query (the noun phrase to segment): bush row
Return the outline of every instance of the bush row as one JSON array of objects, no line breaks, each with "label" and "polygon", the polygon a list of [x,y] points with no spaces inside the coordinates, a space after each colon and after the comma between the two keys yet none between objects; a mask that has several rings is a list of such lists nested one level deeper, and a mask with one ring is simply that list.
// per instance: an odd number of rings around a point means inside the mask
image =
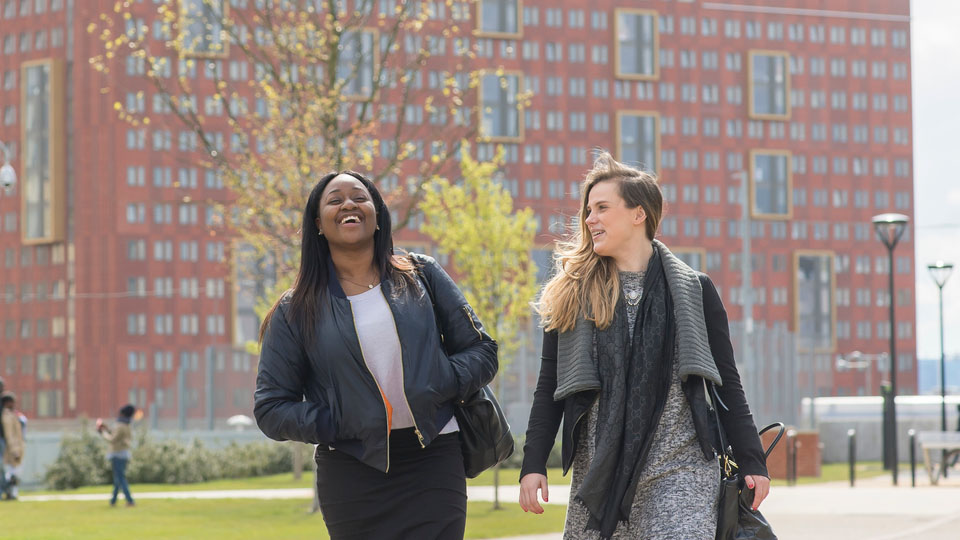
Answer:
[{"label": "bush row", "polygon": [[[239,445],[235,443],[220,449],[208,448],[198,441],[186,445],[176,440],[154,440],[144,431],[136,431],[131,460],[126,473],[130,483],[191,483],[229,478],[241,478],[274,474],[293,471],[291,445],[267,441]],[[111,467],[106,457],[107,445],[95,431],[83,428],[78,435],[64,436],[58,458],[46,471],[45,480],[50,488],[60,490],[89,485],[112,484]],[[304,453],[305,468],[309,469],[313,450],[311,445],[298,445]]]},{"label": "bush row", "polygon": [[[128,482],[133,483],[158,483],[183,484],[230,478],[242,478],[291,472],[293,468],[291,445],[267,441],[240,445],[233,443],[223,449],[209,449],[197,440],[188,445],[172,440],[154,440],[143,430],[138,430],[127,472]],[[107,445],[95,431],[84,427],[79,434],[64,436],[58,458],[46,471],[45,480],[50,489],[62,490],[91,485],[112,484],[112,469],[106,458]],[[516,441],[514,453],[501,465],[506,468],[520,468],[523,457],[523,437]],[[561,466],[560,445],[558,441],[549,455],[547,466],[554,469]],[[296,445],[303,454],[304,467],[309,471],[313,445]]]}]

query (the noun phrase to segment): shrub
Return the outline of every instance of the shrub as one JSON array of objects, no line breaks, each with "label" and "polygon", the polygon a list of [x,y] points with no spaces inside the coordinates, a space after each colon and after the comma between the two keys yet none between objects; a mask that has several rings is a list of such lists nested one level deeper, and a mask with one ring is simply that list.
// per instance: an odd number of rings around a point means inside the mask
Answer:
[{"label": "shrub", "polygon": [[[154,440],[142,429],[136,433],[127,476],[130,483],[165,483],[172,484],[193,483],[228,478],[241,478],[290,472],[293,468],[292,450],[300,451],[304,457],[304,468],[309,471],[313,445],[280,443],[265,441],[240,445],[234,442],[222,449],[209,449],[196,439],[189,446],[175,440]],[[70,489],[83,486],[108,484],[113,480],[110,465],[106,458],[107,446],[99,436],[85,425],[78,435],[64,437],[58,459],[46,470],[45,481],[53,489]]]},{"label": "shrub", "polygon": [[110,466],[105,457],[105,446],[101,438],[94,432],[84,427],[77,436],[65,436],[62,441],[58,458],[47,470],[45,474],[45,482],[53,489],[70,489],[86,485],[98,485],[112,482],[112,474]]}]

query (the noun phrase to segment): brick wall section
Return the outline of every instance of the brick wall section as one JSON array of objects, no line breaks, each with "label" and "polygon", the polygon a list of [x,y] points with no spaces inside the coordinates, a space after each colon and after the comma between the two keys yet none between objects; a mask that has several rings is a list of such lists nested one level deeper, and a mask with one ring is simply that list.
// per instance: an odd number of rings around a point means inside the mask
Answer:
[{"label": "brick wall section", "polygon": [[[821,453],[819,437],[819,433],[815,431],[797,431],[797,476],[819,477],[821,473]],[[787,479],[787,448],[789,440],[785,434],[767,460],[767,465],[771,478],[778,479]],[[764,448],[768,447],[776,435],[776,431],[772,430],[762,437]]]}]

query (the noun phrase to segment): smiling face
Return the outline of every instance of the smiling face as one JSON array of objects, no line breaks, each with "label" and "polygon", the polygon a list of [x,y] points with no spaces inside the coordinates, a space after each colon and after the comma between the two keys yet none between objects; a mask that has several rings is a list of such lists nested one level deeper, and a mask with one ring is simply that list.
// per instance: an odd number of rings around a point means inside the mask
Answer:
[{"label": "smiling face", "polygon": [[364,247],[368,244],[372,248],[377,225],[376,208],[368,190],[360,180],[348,174],[340,174],[331,180],[324,189],[320,199],[316,224],[326,239],[332,249],[338,247]]},{"label": "smiling face", "polygon": [[633,249],[640,237],[646,238],[645,223],[646,215],[642,207],[628,208],[620,193],[620,186],[618,180],[604,180],[593,186],[589,192],[585,210],[586,214],[585,223],[591,236],[594,252],[599,255],[617,258],[621,254]]}]

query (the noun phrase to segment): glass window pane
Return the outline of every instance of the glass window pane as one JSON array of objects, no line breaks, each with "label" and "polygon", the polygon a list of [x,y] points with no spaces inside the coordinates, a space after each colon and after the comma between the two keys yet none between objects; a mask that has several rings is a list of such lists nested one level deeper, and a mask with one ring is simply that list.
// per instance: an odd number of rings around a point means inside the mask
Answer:
[{"label": "glass window pane", "polygon": [[656,46],[655,19],[653,14],[644,14],[620,11],[617,18],[617,36],[619,47],[619,75],[646,75],[653,76],[656,72]]},{"label": "glass window pane", "polygon": [[620,145],[620,161],[639,167],[648,172],[656,173],[658,165],[657,160],[657,117],[652,115],[633,115],[625,114],[621,116],[619,137]]}]

